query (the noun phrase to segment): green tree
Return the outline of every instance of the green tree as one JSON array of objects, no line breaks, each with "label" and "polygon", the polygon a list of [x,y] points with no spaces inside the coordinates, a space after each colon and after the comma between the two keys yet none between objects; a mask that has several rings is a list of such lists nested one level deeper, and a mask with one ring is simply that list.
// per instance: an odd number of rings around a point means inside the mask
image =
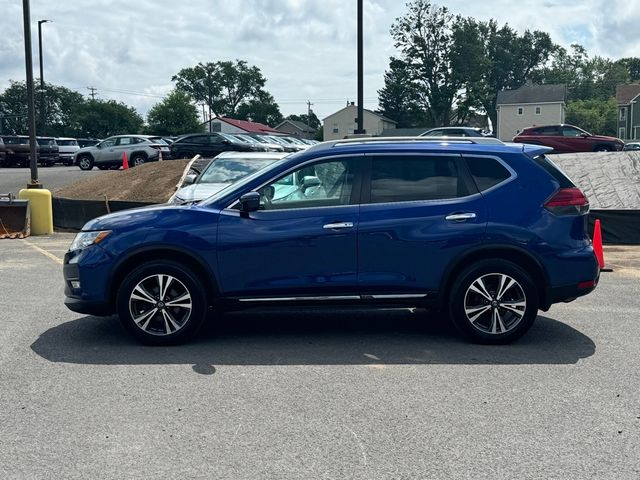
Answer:
[{"label": "green tree", "polygon": [[243,120],[248,120],[268,125],[273,127],[280,123],[283,119],[280,109],[272,95],[265,91],[260,91],[255,97],[239,105],[235,114],[229,115],[232,118]]},{"label": "green tree", "polygon": [[471,98],[476,107],[485,111],[494,126],[497,124],[497,115],[496,104],[498,92],[507,89],[516,89],[520,87],[535,74],[536,70],[546,64],[551,56],[558,48],[547,33],[539,31],[526,31],[520,34],[507,25],[501,27],[493,20],[486,22],[477,22],[478,35],[477,40],[482,47],[482,53],[476,53],[478,64],[482,66],[479,78],[474,75],[465,86],[467,95]]},{"label": "green tree", "polygon": [[455,62],[455,52],[452,46],[454,17],[446,7],[435,7],[427,0],[413,0],[407,4],[408,11],[404,16],[397,19],[390,30],[395,43],[395,47],[399,49],[411,83],[415,86],[416,96],[416,107],[426,113],[429,125],[449,125],[453,106],[463,85],[461,80],[455,73],[452,67]]},{"label": "green tree", "polygon": [[102,138],[114,135],[141,133],[143,126],[143,119],[133,108],[114,100],[91,100],[84,103],[78,114],[78,129],[76,133],[77,136],[84,136]]},{"label": "green tree", "polygon": [[570,101],[567,106],[566,117],[566,122],[580,127],[594,134],[616,136],[617,104],[614,98],[608,99],[598,99],[578,100]]},{"label": "green tree", "polygon": [[189,95],[179,90],[173,90],[166,98],[152,107],[147,115],[148,130],[151,134],[174,136],[190,133],[203,131],[203,126],[200,124],[197,109]]},{"label": "green tree", "polygon": [[[78,112],[85,103],[83,96],[77,92],[61,86],[45,83],[44,87],[45,109],[45,128],[40,124],[41,114],[41,98],[39,88],[36,94],[35,103],[38,135],[66,136],[75,134],[78,128]],[[22,134],[26,133],[28,129],[26,113],[27,113],[27,103],[26,82],[10,81],[10,85],[0,96],[0,114],[6,117],[2,123],[2,129],[5,133]]]},{"label": "green tree", "polygon": [[252,101],[259,101],[263,98],[265,93],[264,88],[266,81],[258,67],[248,65],[246,61],[236,60],[235,62],[227,61],[211,62],[204,64],[199,62],[196,66],[183,69],[171,78],[176,84],[176,88],[187,93],[198,102],[204,102],[216,115],[233,117],[237,117],[239,107],[244,104],[248,104]]},{"label": "green tree", "polygon": [[624,66],[628,72],[630,81],[635,82],[640,81],[640,58],[636,57],[629,57],[620,59],[616,63]]},{"label": "green tree", "polygon": [[287,119],[304,123],[310,127],[313,131],[317,131],[321,126],[321,122],[313,111],[314,110],[310,110],[310,116],[308,113],[299,115],[293,114],[286,117]]},{"label": "green tree", "polygon": [[324,135],[323,126],[321,125],[316,131],[314,135],[314,140],[320,141],[324,141]]},{"label": "green tree", "polygon": [[378,91],[379,113],[398,122],[397,128],[426,127],[431,126],[432,124],[424,111],[420,109],[419,103],[420,103],[417,87],[411,79],[407,65],[404,61],[391,56],[389,67],[384,77],[385,84],[383,88]]}]

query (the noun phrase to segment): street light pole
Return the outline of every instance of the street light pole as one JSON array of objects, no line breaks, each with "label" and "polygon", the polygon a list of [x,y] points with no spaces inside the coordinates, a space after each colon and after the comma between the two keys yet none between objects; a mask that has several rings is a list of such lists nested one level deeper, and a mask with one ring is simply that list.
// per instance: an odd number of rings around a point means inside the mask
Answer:
[{"label": "street light pole", "polygon": [[46,134],[45,133],[45,93],[44,89],[43,66],[42,39],[42,24],[50,22],[52,21],[44,19],[46,20],[39,20],[38,23],[39,56],[40,80],[40,113],[41,119],[40,130],[42,135]]},{"label": "street light pole", "polygon": [[26,73],[27,95],[28,119],[28,124],[30,144],[30,159],[31,181],[28,187],[34,188],[38,188],[39,183],[38,178],[38,170],[37,166],[38,158],[36,139],[35,110],[33,80],[32,50],[31,39],[30,10],[29,0],[23,0],[24,41],[25,45],[25,59]]},{"label": "street light pole", "polygon": [[363,0],[358,0],[357,7],[357,44],[358,83],[358,90],[357,127],[356,134],[365,134],[366,132],[363,126],[363,119],[364,115],[363,100],[364,96],[363,89],[363,71],[364,67],[363,42]]}]

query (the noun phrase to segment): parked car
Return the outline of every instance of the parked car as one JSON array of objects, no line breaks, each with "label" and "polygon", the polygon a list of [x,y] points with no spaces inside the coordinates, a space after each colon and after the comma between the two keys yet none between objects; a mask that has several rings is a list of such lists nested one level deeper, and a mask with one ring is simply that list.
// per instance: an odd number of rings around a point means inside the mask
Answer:
[{"label": "parked car", "polygon": [[421,136],[443,137],[447,136],[454,137],[482,137],[491,136],[491,134],[480,128],[472,127],[439,127],[428,130],[420,135]]},{"label": "parked car", "polygon": [[2,167],[6,166],[6,153],[7,149],[1,136],[0,138],[0,167]]},{"label": "parked car", "polygon": [[38,153],[38,162],[41,166],[45,167],[49,167],[54,165],[60,160],[59,153],[59,148],[54,138],[52,137],[37,137],[36,140],[39,146]]},{"label": "parked car", "polygon": [[30,144],[28,136],[18,135],[3,135],[2,137],[6,148],[5,165],[10,166],[28,167],[30,159]]},{"label": "parked car", "polygon": [[77,141],[80,148],[84,148],[86,147],[93,146],[100,142],[102,140],[97,139],[83,138],[78,138]]},{"label": "parked car", "polygon": [[[88,222],[76,237],[64,258],[65,304],[73,311],[94,315],[117,314],[127,330],[144,343],[159,345],[182,342],[194,334],[211,311],[210,307],[241,308],[259,305],[341,304],[425,306],[447,312],[458,329],[474,341],[488,343],[508,343],[522,336],[532,326],[539,309],[546,310],[554,303],[571,301],[595,289],[600,271],[586,228],[589,204],[583,193],[544,155],[551,149],[532,145],[507,145],[495,139],[425,140],[361,139],[326,142],[278,161],[242,179],[198,204],[185,206],[155,206],[110,214]],[[292,187],[287,195],[277,198],[279,184]]]},{"label": "parked car", "polygon": [[558,125],[550,125],[530,127],[525,129],[515,137],[513,139],[514,142],[540,145],[551,147],[555,153],[597,152],[618,151],[622,150],[624,146],[624,142],[617,138],[613,137],[593,135],[575,126],[564,124]]},{"label": "parked car", "polygon": [[59,148],[59,154],[60,160],[64,165],[69,166],[73,165],[74,161],[74,155],[80,148],[79,144],[77,140],[73,138],[61,138],[55,138],[57,144]]},{"label": "parked car", "polygon": [[244,134],[233,134],[233,136],[239,140],[247,143],[260,145],[265,146],[269,151],[280,152],[284,152],[284,147],[277,143],[260,142],[257,138]]},{"label": "parked car", "polygon": [[628,142],[630,143],[626,143],[623,149],[625,151],[635,151],[640,150],[640,142]]},{"label": "parked car", "polygon": [[169,148],[165,142],[159,137],[155,137],[144,135],[121,135],[107,138],[94,146],[79,149],[74,155],[74,164],[78,165],[81,170],[90,170],[95,166],[103,170],[111,168],[116,168],[122,165],[124,151],[126,152],[129,166],[138,166],[150,161],[157,161],[161,150],[163,155],[169,155]]},{"label": "parked car", "polygon": [[187,175],[184,185],[171,198],[168,203],[176,205],[202,201],[226,187],[286,156],[286,153],[272,152],[224,152],[213,159],[200,175]]},{"label": "parked car", "polygon": [[200,134],[191,134],[180,137],[171,145],[171,153],[173,158],[189,158],[199,154],[204,157],[214,157],[225,151],[268,151],[268,148],[262,146],[241,141],[231,135],[220,133],[202,133]]}]

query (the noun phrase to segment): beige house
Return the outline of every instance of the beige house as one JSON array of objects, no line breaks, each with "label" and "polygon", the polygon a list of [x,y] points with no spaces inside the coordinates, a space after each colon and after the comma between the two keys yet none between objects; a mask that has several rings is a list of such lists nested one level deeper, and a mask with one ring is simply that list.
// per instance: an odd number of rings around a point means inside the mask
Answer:
[{"label": "beige house", "polygon": [[[324,141],[342,139],[349,135],[353,134],[357,127],[357,122],[358,108],[354,103],[323,119],[323,125]],[[396,128],[397,122],[388,118],[366,109],[364,111],[363,127],[368,135],[380,136],[384,130]]]},{"label": "beige house", "polygon": [[507,90],[499,92],[497,98],[497,126],[496,137],[504,141],[510,141],[525,128],[538,125],[557,124],[564,123],[565,118],[566,100],[567,93],[565,84],[549,85],[534,85],[529,83],[516,90]]}]

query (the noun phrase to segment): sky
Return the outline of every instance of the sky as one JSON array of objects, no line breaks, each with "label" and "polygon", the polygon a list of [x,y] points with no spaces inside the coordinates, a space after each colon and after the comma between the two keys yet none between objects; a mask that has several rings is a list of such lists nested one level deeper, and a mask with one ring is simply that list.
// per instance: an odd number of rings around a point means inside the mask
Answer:
[{"label": "sky", "polygon": [[[98,98],[118,100],[134,107],[143,115],[175,86],[170,78],[181,69],[201,62],[242,59],[260,68],[267,80],[266,89],[273,94],[284,115],[306,113],[306,101],[311,101],[314,112],[322,119],[356,99],[356,0],[111,0],[31,0],[34,75],[38,77],[37,19],[49,19],[54,22],[43,25],[44,80],[88,94],[88,86],[96,87]],[[640,2],[636,0],[586,0],[570,2],[558,0],[449,0],[433,3],[448,7],[452,13],[484,20],[493,18],[501,24],[507,23],[519,31],[539,29],[549,32],[556,43],[565,46],[578,42],[586,47],[590,55],[602,55],[614,58],[637,56],[640,51],[640,29],[635,27],[640,14]],[[376,109],[377,92],[384,84],[384,73],[390,57],[396,53],[389,30],[395,19],[407,11],[403,0],[365,0],[365,108]],[[0,0],[0,91],[12,81],[25,79],[22,9],[21,0]]]}]

